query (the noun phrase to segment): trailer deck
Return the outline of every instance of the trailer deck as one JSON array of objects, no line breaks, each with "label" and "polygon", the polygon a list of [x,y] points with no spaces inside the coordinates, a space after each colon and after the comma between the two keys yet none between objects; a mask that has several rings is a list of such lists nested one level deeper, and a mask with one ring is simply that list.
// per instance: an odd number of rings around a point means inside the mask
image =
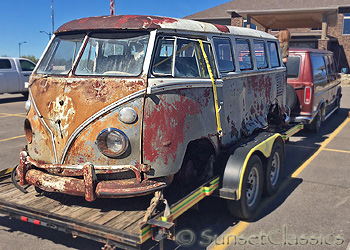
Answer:
[{"label": "trailer deck", "polygon": [[[158,206],[152,216],[148,217],[147,223],[143,224],[144,219],[151,202],[153,195],[139,197],[119,199],[98,199],[92,202],[88,202],[83,197],[66,195],[59,193],[47,193],[49,192],[38,193],[33,185],[24,186],[28,193],[24,193],[14,186],[10,177],[12,169],[8,169],[0,172],[0,212],[6,213],[11,217],[35,224],[44,226],[77,236],[83,237],[104,243],[109,246],[115,246],[126,249],[138,249],[145,242],[152,237],[159,240],[166,238],[174,238],[172,229],[174,221],[185,212],[207,196],[211,195],[214,191],[219,189],[220,176],[216,176],[203,183],[195,183],[190,187],[178,184],[169,186],[164,192],[164,197],[169,205],[170,211],[165,215],[166,208],[164,205]],[[281,136],[285,140],[302,129],[303,129],[303,124],[287,126]],[[158,234],[163,231],[163,235]]]},{"label": "trailer deck", "polygon": [[[70,233],[74,236],[80,236],[111,245],[129,249],[138,249],[140,245],[152,237],[152,226],[148,224],[141,225],[151,201],[152,195],[141,197],[122,199],[98,199],[93,202],[88,202],[82,197],[71,196],[58,193],[46,193],[40,194],[35,190],[34,186],[26,186],[27,193],[23,193],[12,184],[10,176],[5,176],[0,181],[0,211],[20,220]],[[217,177],[189,193],[181,190],[171,197],[166,197],[170,207],[171,214],[165,218],[163,215],[163,210],[158,210],[154,217],[161,221],[173,221],[183,213],[206,196],[210,195],[218,186],[219,182],[219,178]]]}]

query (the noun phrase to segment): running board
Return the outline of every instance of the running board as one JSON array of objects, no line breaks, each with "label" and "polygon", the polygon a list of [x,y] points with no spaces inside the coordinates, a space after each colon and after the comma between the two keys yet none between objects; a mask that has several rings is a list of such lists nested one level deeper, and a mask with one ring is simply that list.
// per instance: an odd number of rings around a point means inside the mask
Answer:
[{"label": "running board", "polygon": [[339,108],[337,107],[335,108],[326,116],[324,120],[326,120]]}]

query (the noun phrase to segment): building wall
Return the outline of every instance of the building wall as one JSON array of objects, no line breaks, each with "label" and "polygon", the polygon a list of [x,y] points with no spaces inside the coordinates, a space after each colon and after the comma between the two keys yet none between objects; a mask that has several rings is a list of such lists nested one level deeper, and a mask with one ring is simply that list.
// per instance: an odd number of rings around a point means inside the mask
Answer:
[{"label": "building wall", "polygon": [[349,69],[350,59],[350,35],[344,35],[342,34],[343,28],[343,21],[344,15],[339,13],[337,23],[335,27],[328,27],[328,36],[336,37],[339,41],[330,43],[329,49],[333,51],[337,61],[338,61],[339,69],[344,68],[344,67]]}]

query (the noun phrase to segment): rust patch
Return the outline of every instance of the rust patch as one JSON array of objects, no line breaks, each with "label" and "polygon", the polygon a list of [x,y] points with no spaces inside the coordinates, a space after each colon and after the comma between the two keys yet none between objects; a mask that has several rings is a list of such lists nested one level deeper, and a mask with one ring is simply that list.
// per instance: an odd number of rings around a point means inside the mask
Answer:
[{"label": "rust patch", "polygon": [[97,178],[95,173],[94,168],[92,164],[86,163],[83,168],[83,173],[85,189],[85,199],[90,202],[95,200],[96,198],[95,188],[97,183]]},{"label": "rust patch", "polygon": [[[56,143],[56,147],[58,159],[60,159],[64,148],[71,134],[86,120],[91,116],[102,109],[120,99],[143,89],[146,87],[146,82],[145,77],[132,79],[108,78],[81,78],[53,77],[42,79],[40,74],[32,77],[32,82],[31,89],[35,103],[45,122],[54,134]],[[36,152],[38,156],[43,153],[43,141],[34,141],[41,137],[34,136],[33,141],[34,146],[32,152]],[[33,132],[46,135],[48,131],[40,131],[33,125]],[[95,157],[93,156],[86,161],[90,161]],[[36,157],[36,159],[41,159],[41,157]],[[46,163],[48,159],[44,157]],[[96,137],[91,140],[96,140]]]},{"label": "rust patch", "polygon": [[208,98],[203,98],[204,95],[209,95],[210,91],[206,89],[202,90],[187,89],[185,90],[179,90],[159,95],[155,98],[158,104],[154,103],[152,99],[147,99],[145,113],[145,119],[144,142],[143,147],[145,160],[151,162],[159,160],[166,165],[175,159],[180,144],[184,143],[185,137],[192,125],[190,122],[191,116],[192,119],[205,110],[209,102]]},{"label": "rust patch", "polygon": [[133,15],[116,15],[114,16],[107,16],[91,17],[74,20],[67,23],[63,25],[57,29],[56,33],[78,30],[96,30],[94,29],[103,30],[123,29],[152,30],[160,28],[160,24],[177,22],[177,20],[172,18],[151,16]]},{"label": "rust patch", "polygon": [[213,24],[218,30],[225,33],[229,33],[230,32],[227,26],[218,24]]}]

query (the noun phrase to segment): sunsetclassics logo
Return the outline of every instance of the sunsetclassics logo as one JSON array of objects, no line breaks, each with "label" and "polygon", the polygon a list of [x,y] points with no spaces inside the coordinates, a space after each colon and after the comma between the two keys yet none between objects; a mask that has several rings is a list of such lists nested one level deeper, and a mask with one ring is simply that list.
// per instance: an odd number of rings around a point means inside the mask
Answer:
[{"label": "sunsetclassics logo", "polygon": [[[224,235],[219,236],[209,229],[203,231],[197,235],[194,231],[187,229],[179,231],[176,235],[176,244],[183,246],[191,246],[195,244],[198,244],[203,247],[209,246],[210,244],[219,245],[232,245],[241,246],[245,245],[260,246],[272,245],[277,246],[324,246],[334,247],[343,245],[345,241],[344,235],[332,233],[327,234],[311,233],[305,233],[297,234],[289,232],[285,224],[282,229],[277,229],[266,232],[262,231],[257,234],[248,235],[244,234],[238,235]],[[348,246],[347,250],[350,250]]]}]

